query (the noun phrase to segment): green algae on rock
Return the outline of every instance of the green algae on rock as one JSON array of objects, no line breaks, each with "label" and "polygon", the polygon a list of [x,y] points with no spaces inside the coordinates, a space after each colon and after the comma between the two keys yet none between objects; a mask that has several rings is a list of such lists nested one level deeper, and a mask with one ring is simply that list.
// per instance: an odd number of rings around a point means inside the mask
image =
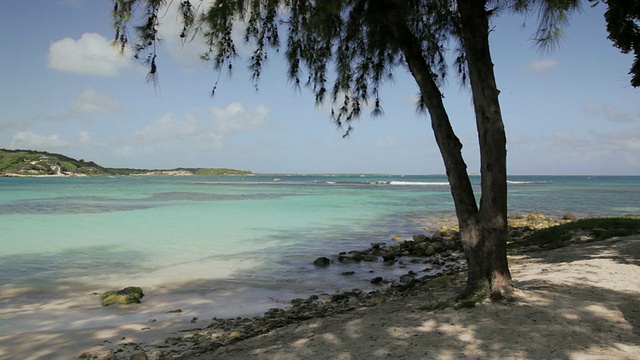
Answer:
[{"label": "green algae on rock", "polygon": [[110,291],[103,293],[101,297],[102,301],[102,306],[107,306],[115,304],[124,304],[141,303],[140,299],[144,296],[142,289],[139,287],[126,287],[125,289],[119,290]]}]

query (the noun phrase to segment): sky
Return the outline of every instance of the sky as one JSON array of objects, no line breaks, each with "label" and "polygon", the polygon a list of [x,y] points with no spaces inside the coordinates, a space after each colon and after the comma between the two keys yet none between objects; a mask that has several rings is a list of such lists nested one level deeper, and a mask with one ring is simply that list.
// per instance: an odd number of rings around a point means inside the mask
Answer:
[{"label": "sky", "polygon": [[[287,82],[284,58],[272,53],[256,90],[245,67],[250,52],[242,45],[231,77],[225,72],[220,77],[215,97],[209,95],[219,74],[198,58],[204,48],[198,39],[184,45],[178,40],[179,26],[174,6],[163,11],[161,33],[163,40],[158,55],[159,75],[156,87],[145,80],[147,69],[128,54],[121,56],[114,46],[110,0],[4,0],[0,21],[0,148],[48,151],[94,162],[104,166],[155,169],[183,167],[226,167],[262,173],[350,173],[443,174],[445,170],[427,115],[416,112],[417,84],[404,68],[395,69],[395,82],[384,85],[381,91],[384,116],[372,119],[366,110],[349,138],[343,139],[343,131],[330,122],[330,103],[315,107],[314,96],[309,89],[296,90]],[[640,90],[630,86],[628,72],[634,56],[620,53],[608,39],[603,15],[604,5],[574,13],[558,47],[542,53],[531,39],[536,29],[536,14],[526,17],[504,14],[493,20],[490,41],[508,142],[508,173],[514,175],[640,175]],[[478,143],[470,90],[459,86],[459,80],[452,76],[442,90],[453,127],[464,145],[463,151],[470,173],[479,173]]]}]

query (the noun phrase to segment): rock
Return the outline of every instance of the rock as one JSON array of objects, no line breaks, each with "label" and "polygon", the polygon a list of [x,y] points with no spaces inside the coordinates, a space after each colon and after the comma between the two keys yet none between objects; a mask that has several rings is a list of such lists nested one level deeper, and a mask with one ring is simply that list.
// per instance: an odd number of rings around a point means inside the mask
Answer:
[{"label": "rock", "polygon": [[578,217],[576,215],[569,213],[562,216],[562,220],[569,221],[574,221],[578,220]]},{"label": "rock", "polygon": [[417,234],[413,235],[413,241],[416,243],[422,243],[429,240],[429,238],[424,234]]},{"label": "rock", "polygon": [[379,249],[383,247],[386,247],[387,244],[384,242],[375,242],[377,243],[372,243],[371,246],[374,249]]},{"label": "rock", "polygon": [[172,346],[181,343],[181,342],[180,338],[174,337],[170,337],[165,340],[165,344],[171,345]]},{"label": "rock", "polygon": [[342,272],[341,275],[349,276],[350,275],[354,275],[355,273],[355,271],[345,271],[347,272]]},{"label": "rock", "polygon": [[378,284],[382,282],[383,280],[383,278],[381,277],[376,277],[370,280],[371,285],[372,284]]},{"label": "rock", "polygon": [[405,240],[402,237],[398,236],[394,236],[396,235],[392,236],[391,235],[391,240],[394,241],[398,242],[402,242]]},{"label": "rock", "polygon": [[410,283],[415,280],[415,277],[409,274],[405,274],[407,275],[403,275],[400,277],[400,281],[403,283]]},{"label": "rock", "polygon": [[435,247],[433,245],[429,245],[424,251],[425,256],[430,256],[434,255],[436,251],[435,252]]},{"label": "rock", "polygon": [[139,287],[127,287],[123,289],[115,291],[109,291],[102,294],[101,298],[102,302],[102,306],[107,306],[115,304],[124,304],[141,303],[140,299],[144,296],[142,289]]},{"label": "rock", "polygon": [[167,313],[180,313],[183,311],[180,309],[177,309],[173,310],[167,311]]},{"label": "rock", "polygon": [[291,304],[295,307],[298,307],[302,305],[305,301],[305,300],[300,298],[296,298],[291,300]]},{"label": "rock", "polygon": [[355,256],[351,254],[347,255],[340,255],[338,256],[338,260],[340,263],[347,264],[352,264],[360,262],[362,258],[362,256]]},{"label": "rock", "polygon": [[546,218],[543,214],[539,213],[531,213],[526,216],[527,221],[532,222],[543,222]]},{"label": "rock", "polygon": [[321,267],[325,267],[329,265],[331,262],[331,260],[326,257],[319,257],[313,261],[313,265]]},{"label": "rock", "polygon": [[458,248],[458,244],[454,241],[452,240],[445,240],[443,243],[444,248],[448,250],[454,250]]},{"label": "rock", "polygon": [[376,262],[378,261],[378,257],[374,255],[363,255],[362,258],[363,261],[368,262]]},{"label": "rock", "polygon": [[230,340],[239,340],[244,338],[245,337],[246,337],[245,333],[241,331],[236,330],[231,332],[226,337]]},{"label": "rock", "polygon": [[428,285],[431,287],[440,288],[444,288],[448,287],[452,285],[452,278],[449,276],[444,275],[446,276],[441,276],[433,279],[428,282]]},{"label": "rock", "polygon": [[396,258],[395,254],[389,253],[385,253],[387,254],[382,254],[383,260],[385,262],[387,262],[395,260]]},{"label": "rock", "polygon": [[131,354],[130,360],[148,360],[148,357],[145,352],[139,352],[132,355]]}]

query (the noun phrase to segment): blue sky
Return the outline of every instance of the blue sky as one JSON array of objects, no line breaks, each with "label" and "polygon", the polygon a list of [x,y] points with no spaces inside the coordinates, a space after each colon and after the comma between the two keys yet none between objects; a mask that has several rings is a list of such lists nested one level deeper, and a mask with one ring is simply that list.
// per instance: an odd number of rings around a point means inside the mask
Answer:
[{"label": "blue sky", "polygon": [[[373,119],[366,116],[356,123],[351,137],[343,140],[341,131],[329,121],[330,104],[316,108],[313,94],[307,90],[296,92],[286,80],[284,62],[274,54],[266,67],[256,92],[242,63],[248,54],[243,47],[232,77],[222,75],[215,98],[208,96],[218,74],[197,58],[202,49],[198,42],[182,46],[176,36],[178,27],[174,10],[168,9],[163,19],[163,45],[159,55],[159,83],[156,88],[145,81],[145,69],[128,56],[122,57],[109,45],[113,35],[109,0],[82,0],[18,1],[4,1],[0,21],[0,148],[54,151],[112,167],[159,168],[190,167],[229,167],[259,172],[436,174],[445,172],[427,116],[415,113],[416,84],[403,69],[397,69],[394,82],[381,89],[385,117]],[[531,41],[537,19],[504,15],[494,20],[491,41],[501,104],[508,137],[508,165],[510,174],[599,174],[640,175],[640,90],[630,87],[628,73],[633,57],[619,53],[607,38],[602,7],[586,8],[574,15],[558,48],[542,54]],[[459,87],[457,79],[451,78],[444,89],[445,101],[455,129],[465,146],[464,152],[470,172],[479,172],[475,123],[469,91]]]}]

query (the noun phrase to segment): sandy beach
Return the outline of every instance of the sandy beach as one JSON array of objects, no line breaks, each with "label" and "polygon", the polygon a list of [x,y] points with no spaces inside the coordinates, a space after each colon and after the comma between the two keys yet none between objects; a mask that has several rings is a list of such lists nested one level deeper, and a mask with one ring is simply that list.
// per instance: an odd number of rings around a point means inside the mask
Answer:
[{"label": "sandy beach", "polygon": [[573,245],[560,249],[510,256],[511,268],[517,289],[514,302],[505,304],[483,303],[471,309],[433,309],[436,303],[453,298],[463,282],[454,282],[454,286],[443,289],[420,287],[409,296],[370,307],[362,307],[345,313],[293,323],[265,334],[209,351],[195,344],[175,340],[206,333],[206,318],[191,324],[189,314],[183,314],[173,321],[167,318],[156,322],[144,322],[87,330],[51,331],[0,337],[0,359],[33,359],[110,358],[114,353],[118,359],[156,359],[181,357],[191,359],[371,359],[386,358],[409,359],[449,359],[472,358],[513,359],[640,359],[640,236],[634,236]]},{"label": "sandy beach", "polygon": [[[421,309],[429,297],[429,293],[354,311],[329,318],[315,319],[287,326],[267,334],[231,345],[191,359],[388,359],[640,359],[640,237],[635,236],[591,243],[577,244],[564,248],[521,256],[512,256],[512,270],[517,289],[514,302],[509,304],[483,303],[472,309],[427,311]],[[439,297],[453,294],[439,293]]]}]

